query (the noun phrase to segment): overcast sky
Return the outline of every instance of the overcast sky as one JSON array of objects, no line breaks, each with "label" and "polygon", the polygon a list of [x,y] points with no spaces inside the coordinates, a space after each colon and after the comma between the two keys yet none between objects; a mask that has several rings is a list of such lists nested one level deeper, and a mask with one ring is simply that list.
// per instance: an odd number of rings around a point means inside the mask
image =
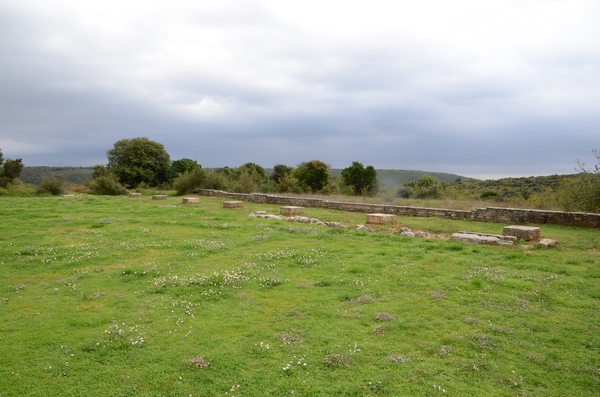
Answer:
[{"label": "overcast sky", "polygon": [[600,147],[600,0],[371,0],[367,1],[197,0],[144,1],[112,0],[0,0],[0,146],[5,158],[23,158],[24,165],[87,166],[106,163],[106,153],[120,138],[147,137],[163,144],[173,160],[190,157],[205,167],[238,166],[251,161],[270,168],[279,163],[293,166],[316,158],[337,168],[345,168],[355,161],[385,169],[418,169],[485,178],[575,173],[576,159],[594,165],[592,149]]}]

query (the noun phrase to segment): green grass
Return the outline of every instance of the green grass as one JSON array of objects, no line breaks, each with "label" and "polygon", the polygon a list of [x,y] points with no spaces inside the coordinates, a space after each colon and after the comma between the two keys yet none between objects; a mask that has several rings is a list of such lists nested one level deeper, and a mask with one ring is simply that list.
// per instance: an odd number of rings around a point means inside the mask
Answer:
[{"label": "green grass", "polygon": [[[245,203],[245,209],[222,209],[222,199],[202,197],[199,204],[180,204],[180,197],[155,202],[147,198],[104,198],[1,197],[0,204],[0,396],[284,396],[444,396],[591,396],[600,390],[600,242],[598,230],[541,225],[543,236],[560,239],[555,249],[477,246],[442,240],[408,238],[389,233],[400,224],[446,237],[459,229],[498,234],[504,225],[436,219],[398,218],[398,225],[380,225],[376,234],[248,217],[255,209],[277,214],[278,206]],[[365,214],[306,208],[306,215],[326,221],[338,221],[352,226],[364,223]]]}]

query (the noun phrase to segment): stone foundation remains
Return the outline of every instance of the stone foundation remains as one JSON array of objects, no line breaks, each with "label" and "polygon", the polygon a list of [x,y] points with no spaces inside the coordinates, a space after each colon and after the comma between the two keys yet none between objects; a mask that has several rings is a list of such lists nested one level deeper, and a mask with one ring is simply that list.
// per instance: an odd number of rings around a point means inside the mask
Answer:
[{"label": "stone foundation remains", "polygon": [[295,206],[282,206],[280,209],[280,213],[285,216],[290,216],[302,213],[304,212],[304,208],[303,207]]},{"label": "stone foundation remains", "polygon": [[188,197],[186,198],[182,198],[182,203],[197,203],[199,202],[199,198],[193,197]]},{"label": "stone foundation remains", "polygon": [[226,208],[242,208],[243,206],[243,202],[241,201],[225,201],[227,202],[223,202],[223,207]]},{"label": "stone foundation remains", "polygon": [[153,195],[152,198],[154,200],[162,200],[167,199],[167,195]]},{"label": "stone foundation remains", "polygon": [[374,213],[376,214],[367,214],[366,219],[366,224],[370,224],[396,223],[396,215],[390,214]]},{"label": "stone foundation remains", "polygon": [[540,239],[541,233],[540,228],[536,227],[518,226],[513,225],[511,226],[507,226],[503,228],[502,236],[512,236],[516,238],[525,240],[526,241],[535,241]]},{"label": "stone foundation remains", "polygon": [[377,204],[342,202],[313,198],[296,197],[254,193],[250,194],[232,193],[218,190],[202,189],[195,192],[207,196],[223,197],[263,204],[273,204],[308,207],[315,207],[347,211],[352,211],[368,213],[383,213],[401,216],[430,217],[439,217],[448,219],[469,220],[513,224],[552,224],[568,226],[578,226],[600,228],[600,214],[575,212],[567,212],[521,209],[493,207],[479,208],[472,211],[430,208]]}]

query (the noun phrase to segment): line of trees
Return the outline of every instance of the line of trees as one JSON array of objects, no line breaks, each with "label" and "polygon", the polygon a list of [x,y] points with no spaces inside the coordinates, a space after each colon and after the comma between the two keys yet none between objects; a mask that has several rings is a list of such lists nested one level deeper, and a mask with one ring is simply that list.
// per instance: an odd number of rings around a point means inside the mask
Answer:
[{"label": "line of trees", "polygon": [[[172,161],[162,144],[143,138],[117,140],[112,149],[107,151],[108,164],[93,166],[92,179],[85,183],[93,194],[112,195],[126,194],[127,189],[142,189],[147,187],[172,188],[179,194],[185,194],[202,188],[244,193],[254,192],[277,193],[317,193],[373,196],[377,194],[380,188],[377,178],[377,171],[370,165],[365,167],[360,162],[354,161],[337,176],[333,176],[329,164],[319,160],[304,161],[295,167],[277,163],[270,174],[258,164],[248,163],[236,168],[204,169],[197,161],[185,158]],[[521,178],[509,178],[485,181],[469,181],[441,182],[431,175],[422,175],[416,180],[407,182],[393,190],[384,191],[382,200],[387,201],[392,197],[426,199],[465,199],[490,200],[543,209],[556,209],[600,213],[600,152],[593,150],[597,163],[590,168],[578,161],[578,173],[573,175]],[[24,167],[22,159],[5,159],[0,149],[0,195],[13,194],[31,194],[31,186],[24,184],[18,179]],[[37,193],[63,194],[65,179],[61,174],[43,175]]]},{"label": "line of trees", "polygon": [[134,138],[117,141],[112,149],[107,151],[107,166],[99,165],[94,167],[93,178],[88,184],[92,192],[99,194],[121,194],[127,189],[140,188],[148,186],[172,187],[180,194],[185,194],[198,189],[207,188],[225,190],[236,192],[253,192],[257,191],[287,193],[315,192],[372,195],[378,192],[377,174],[372,166],[364,167],[360,162],[353,162],[351,166],[343,170],[340,178],[332,178],[330,165],[320,160],[313,160],[302,163],[295,167],[282,164],[276,164],[270,176],[259,164],[248,163],[236,168],[225,167],[214,170],[203,169],[195,160],[184,158],[172,162],[163,145],[145,138]]}]

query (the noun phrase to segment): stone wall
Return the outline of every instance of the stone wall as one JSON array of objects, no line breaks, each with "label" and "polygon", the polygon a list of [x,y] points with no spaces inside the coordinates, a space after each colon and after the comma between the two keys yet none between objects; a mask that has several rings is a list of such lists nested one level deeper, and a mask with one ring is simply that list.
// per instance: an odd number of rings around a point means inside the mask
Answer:
[{"label": "stone wall", "polygon": [[251,194],[233,193],[217,190],[202,189],[196,193],[207,196],[214,196],[263,204],[270,204],[309,207],[315,207],[339,210],[369,213],[384,213],[402,216],[429,217],[438,217],[450,219],[467,220],[513,224],[552,224],[570,226],[580,226],[596,228],[600,228],[600,214],[519,209],[494,207],[479,208],[472,211],[390,205],[343,202],[311,198],[284,196],[255,193]]}]

